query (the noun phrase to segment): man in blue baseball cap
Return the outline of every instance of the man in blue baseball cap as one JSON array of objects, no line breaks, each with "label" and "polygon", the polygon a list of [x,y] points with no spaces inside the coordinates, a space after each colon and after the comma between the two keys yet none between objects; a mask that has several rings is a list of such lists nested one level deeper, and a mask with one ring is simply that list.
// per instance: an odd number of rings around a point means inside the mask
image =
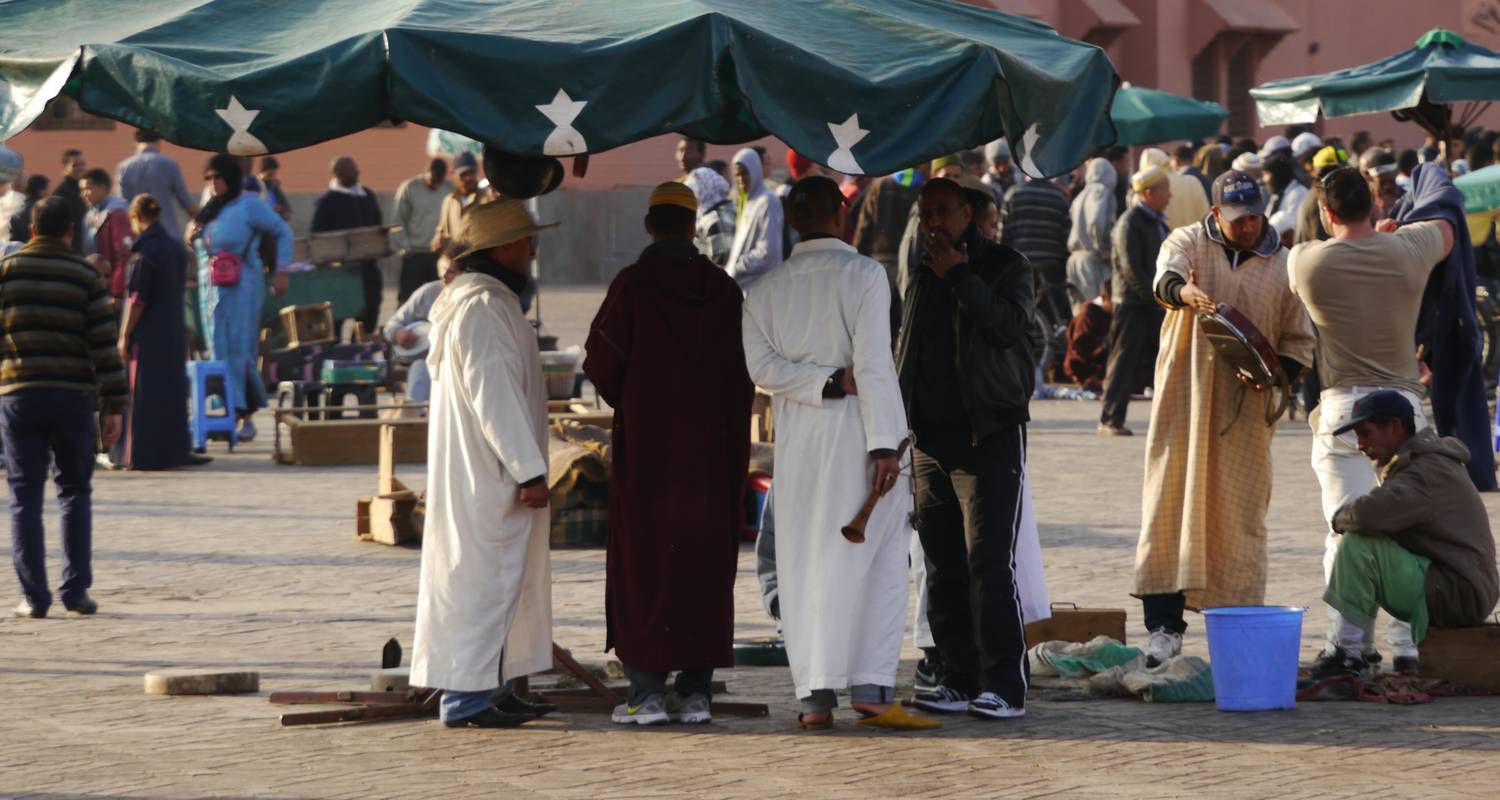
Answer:
[{"label": "man in blue baseball cap", "polygon": [[1137,552],[1135,594],[1142,599],[1149,638],[1146,663],[1153,667],[1180,653],[1186,608],[1263,604],[1266,578],[1266,513],[1270,497],[1272,425],[1263,409],[1272,398],[1246,389],[1200,329],[1197,317],[1222,302],[1232,305],[1259,330],[1282,360],[1282,372],[1294,379],[1312,359],[1315,336],[1305,309],[1291,290],[1286,271],[1286,252],[1265,217],[1265,203],[1258,183],[1247,173],[1231,169],[1215,178],[1211,194],[1212,210],[1201,222],[1173,230],[1159,249],[1152,290],[1168,311],[1161,327],[1154,399],[1148,432],[1142,528]]},{"label": "man in blue baseball cap", "polygon": [[1337,436],[1355,435],[1358,449],[1378,466],[1380,485],[1343,505],[1333,516],[1332,527],[1343,535],[1323,599],[1341,614],[1341,627],[1334,648],[1315,661],[1311,674],[1315,680],[1363,672],[1367,666],[1362,652],[1367,628],[1380,608],[1411,626],[1413,640],[1420,644],[1428,628],[1470,627],[1483,623],[1500,599],[1500,579],[1496,567],[1496,551],[1487,511],[1466,470],[1469,452],[1459,439],[1439,436],[1431,427],[1415,430],[1413,406],[1400,391],[1382,390],[1358,398],[1349,421],[1334,431]]}]

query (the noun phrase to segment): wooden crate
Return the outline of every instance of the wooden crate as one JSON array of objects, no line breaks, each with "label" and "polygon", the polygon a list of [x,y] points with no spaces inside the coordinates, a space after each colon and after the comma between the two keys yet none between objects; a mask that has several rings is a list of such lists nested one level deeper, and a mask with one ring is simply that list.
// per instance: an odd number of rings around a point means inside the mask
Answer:
[{"label": "wooden crate", "polygon": [[331,301],[317,304],[298,306],[289,306],[282,309],[279,314],[284,331],[288,338],[287,348],[334,343],[337,339]]},{"label": "wooden crate", "polygon": [[[427,422],[426,418],[309,420],[299,417],[306,409],[297,406],[273,410],[276,427],[272,457],[280,463],[304,466],[324,466],[379,463],[381,425],[394,425],[394,460],[398,463],[425,463],[427,451]],[[373,409],[384,410],[399,406],[382,405],[378,406],[349,406],[345,410]],[[283,447],[282,427],[286,428],[289,447]]]},{"label": "wooden crate", "polygon": [[317,233],[294,241],[294,260],[308,261],[317,264],[323,264],[379,260],[390,254],[388,227],[375,226]]},{"label": "wooden crate", "polygon": [[1126,613],[1124,609],[1111,609],[1064,607],[1053,607],[1051,618],[1025,624],[1026,645],[1031,646],[1047,641],[1087,642],[1100,635],[1108,636],[1122,643],[1126,642]]},{"label": "wooden crate", "polygon": [[1420,670],[1423,677],[1445,679],[1458,686],[1500,692],[1500,624],[1489,623],[1477,627],[1450,629],[1429,628],[1426,637],[1420,644]]}]

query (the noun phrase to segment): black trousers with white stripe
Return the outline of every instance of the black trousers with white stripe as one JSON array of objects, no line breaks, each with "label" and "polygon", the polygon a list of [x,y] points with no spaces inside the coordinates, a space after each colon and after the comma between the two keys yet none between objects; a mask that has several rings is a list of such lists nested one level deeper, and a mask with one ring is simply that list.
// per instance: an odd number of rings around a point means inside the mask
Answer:
[{"label": "black trousers with white stripe", "polygon": [[956,457],[935,458],[919,449],[914,453],[916,526],[927,558],[929,603],[928,618],[936,645],[943,659],[942,684],[975,697],[981,692],[993,692],[1013,707],[1024,707],[1028,682],[1027,647],[1015,566],[1015,550],[1020,519],[1026,440],[1025,426],[1018,424],[994,433]]}]

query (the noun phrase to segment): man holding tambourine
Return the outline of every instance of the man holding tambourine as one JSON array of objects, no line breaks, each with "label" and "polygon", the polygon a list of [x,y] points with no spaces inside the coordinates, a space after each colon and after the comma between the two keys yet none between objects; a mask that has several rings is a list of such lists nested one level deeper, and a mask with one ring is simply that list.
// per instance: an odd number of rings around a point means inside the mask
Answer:
[{"label": "man holding tambourine", "polygon": [[1285,251],[1274,228],[1266,221],[1261,190],[1251,175],[1231,169],[1213,181],[1211,213],[1199,223],[1173,231],[1160,250],[1153,287],[1158,300],[1169,310],[1162,327],[1147,448],[1142,527],[1137,553],[1135,595],[1142,598],[1149,637],[1147,665],[1154,666],[1180,653],[1186,608],[1262,604],[1266,578],[1266,514],[1271,494],[1271,442],[1290,382],[1312,361],[1315,337],[1307,312],[1288,284]]}]

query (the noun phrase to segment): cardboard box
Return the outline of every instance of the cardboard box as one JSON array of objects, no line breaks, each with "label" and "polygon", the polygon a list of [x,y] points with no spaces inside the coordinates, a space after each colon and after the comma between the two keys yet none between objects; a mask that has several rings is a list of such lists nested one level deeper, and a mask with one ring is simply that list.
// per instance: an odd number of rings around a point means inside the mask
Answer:
[{"label": "cardboard box", "polygon": [[1124,609],[1082,608],[1054,605],[1051,618],[1026,624],[1025,633],[1028,647],[1047,641],[1087,642],[1100,635],[1106,636],[1126,644],[1126,613]]},{"label": "cardboard box", "polygon": [[1445,679],[1456,686],[1500,692],[1500,624],[1489,623],[1476,627],[1452,629],[1429,628],[1426,638],[1420,643],[1419,663],[1422,677]]}]

